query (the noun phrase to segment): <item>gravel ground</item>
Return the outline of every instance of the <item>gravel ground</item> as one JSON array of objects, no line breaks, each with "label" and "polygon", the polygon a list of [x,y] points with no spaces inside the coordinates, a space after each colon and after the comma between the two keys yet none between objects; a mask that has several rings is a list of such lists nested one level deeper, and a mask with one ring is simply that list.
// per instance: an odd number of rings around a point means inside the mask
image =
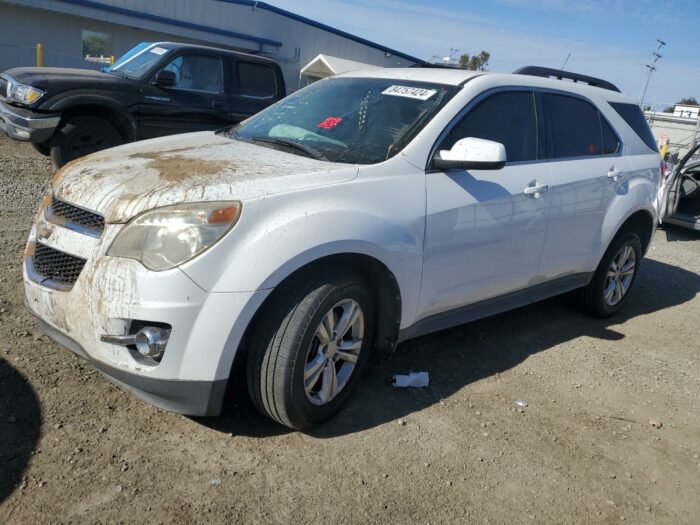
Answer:
[{"label": "gravel ground", "polygon": [[[0,523],[201,522],[430,522],[481,521],[490,523],[559,522],[697,523],[700,512],[700,346],[697,327],[700,316],[700,235],[676,229],[659,230],[625,312],[609,321],[586,318],[560,298],[405,343],[390,359],[376,359],[347,408],[328,424],[311,433],[290,432],[257,415],[248,402],[230,396],[224,416],[213,419],[194,419],[160,411],[116,388],[85,363],[40,334],[24,307],[20,272],[22,249],[35,209],[51,174],[51,165],[30,148],[2,139],[0,143],[0,334]],[[427,369],[432,384],[425,390],[394,390],[388,382],[393,373]],[[527,408],[514,405],[515,399],[527,400]]]}]

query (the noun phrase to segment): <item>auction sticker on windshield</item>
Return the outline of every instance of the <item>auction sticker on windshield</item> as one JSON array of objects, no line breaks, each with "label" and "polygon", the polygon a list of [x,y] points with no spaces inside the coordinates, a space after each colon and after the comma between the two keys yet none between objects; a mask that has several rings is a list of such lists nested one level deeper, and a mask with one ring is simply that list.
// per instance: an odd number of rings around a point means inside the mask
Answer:
[{"label": "auction sticker on windshield", "polygon": [[166,49],[159,47],[155,47],[151,49],[150,52],[158,55],[162,55],[167,52],[167,49]]},{"label": "auction sticker on windshield", "polygon": [[397,96],[421,100],[428,100],[438,91],[434,90],[407,86],[393,85],[384,90],[382,93],[384,95]]}]

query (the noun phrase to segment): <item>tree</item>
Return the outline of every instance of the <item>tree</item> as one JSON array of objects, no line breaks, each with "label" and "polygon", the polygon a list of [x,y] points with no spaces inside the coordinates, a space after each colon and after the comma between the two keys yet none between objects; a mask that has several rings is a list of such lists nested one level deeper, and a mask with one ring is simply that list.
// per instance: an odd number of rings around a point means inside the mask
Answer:
[{"label": "tree", "polygon": [[490,53],[486,51],[482,51],[477,55],[471,56],[467,53],[462,54],[459,59],[458,66],[461,69],[476,71],[487,71],[490,58]]},{"label": "tree", "polygon": [[664,109],[664,112],[669,113],[673,113],[674,111],[675,105],[698,105],[698,100],[694,97],[685,97],[680,100],[674,105]]}]

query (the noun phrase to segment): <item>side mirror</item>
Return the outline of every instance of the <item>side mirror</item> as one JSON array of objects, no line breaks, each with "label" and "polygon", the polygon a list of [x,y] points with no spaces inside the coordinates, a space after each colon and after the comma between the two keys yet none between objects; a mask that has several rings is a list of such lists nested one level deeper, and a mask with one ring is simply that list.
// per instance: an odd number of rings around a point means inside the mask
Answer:
[{"label": "side mirror", "polygon": [[168,70],[160,70],[156,75],[153,81],[153,85],[163,88],[171,87],[175,85],[177,81],[177,78],[175,72]]},{"label": "side mirror", "polygon": [[494,141],[471,137],[458,140],[450,150],[442,150],[436,153],[434,157],[434,166],[441,170],[465,170],[469,169],[496,170],[503,168],[506,163],[506,151],[504,145]]}]

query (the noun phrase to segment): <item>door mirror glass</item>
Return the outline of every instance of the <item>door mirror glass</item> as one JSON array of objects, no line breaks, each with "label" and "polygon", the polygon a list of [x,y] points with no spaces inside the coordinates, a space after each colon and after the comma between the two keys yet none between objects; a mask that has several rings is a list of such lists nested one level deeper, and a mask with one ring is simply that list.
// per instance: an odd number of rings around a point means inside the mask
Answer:
[{"label": "door mirror glass", "polygon": [[175,85],[177,81],[177,77],[175,72],[170,70],[160,70],[156,75],[153,84],[158,87],[164,88],[171,87]]},{"label": "door mirror glass", "polygon": [[489,140],[471,137],[467,137],[457,141],[450,150],[442,150],[437,153],[434,158],[434,164],[436,168],[443,170],[461,170],[472,169],[495,170],[503,168],[506,163],[506,151],[504,145],[498,142]]}]

